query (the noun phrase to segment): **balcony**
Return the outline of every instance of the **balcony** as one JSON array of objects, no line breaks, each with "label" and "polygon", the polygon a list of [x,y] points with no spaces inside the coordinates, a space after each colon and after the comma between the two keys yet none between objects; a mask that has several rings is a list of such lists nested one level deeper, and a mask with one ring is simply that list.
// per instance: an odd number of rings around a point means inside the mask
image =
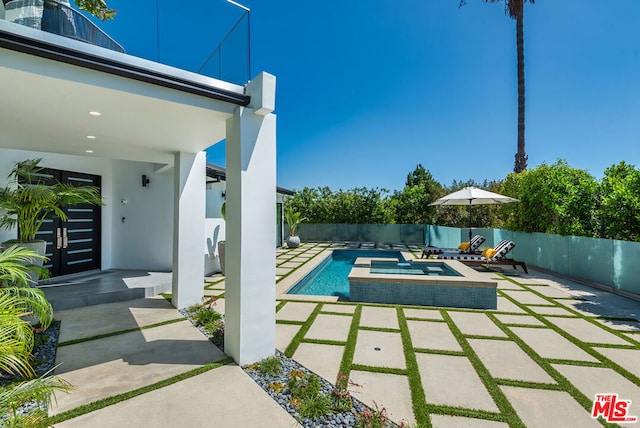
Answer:
[{"label": "balcony", "polygon": [[104,22],[76,9],[68,0],[0,0],[0,18],[22,27],[2,26],[17,29],[26,27],[69,39],[80,41],[96,46],[232,83],[242,85],[250,80],[250,25],[249,10],[236,3],[221,0],[188,2],[188,8],[185,3],[177,3],[166,0],[141,0],[137,1],[119,0],[108,1],[109,7],[118,10],[115,19]]}]

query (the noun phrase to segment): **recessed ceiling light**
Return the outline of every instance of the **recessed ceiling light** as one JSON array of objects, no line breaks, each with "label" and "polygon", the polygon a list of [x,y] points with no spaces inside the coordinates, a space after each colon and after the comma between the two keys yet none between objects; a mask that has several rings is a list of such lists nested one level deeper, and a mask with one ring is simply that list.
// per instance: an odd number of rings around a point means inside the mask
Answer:
[{"label": "recessed ceiling light", "polygon": [[89,139],[96,139],[96,136],[91,135],[87,135],[86,138]]},{"label": "recessed ceiling light", "polygon": [[87,150],[84,152],[88,153],[92,153],[95,151],[91,150]]},{"label": "recessed ceiling light", "polygon": [[101,116],[101,113],[97,111],[90,111],[89,114],[93,116]]}]

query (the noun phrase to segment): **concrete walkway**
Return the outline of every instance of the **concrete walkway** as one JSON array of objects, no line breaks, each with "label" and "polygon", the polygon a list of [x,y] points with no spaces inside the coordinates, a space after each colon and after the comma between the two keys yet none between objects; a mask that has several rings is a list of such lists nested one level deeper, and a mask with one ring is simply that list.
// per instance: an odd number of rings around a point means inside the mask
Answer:
[{"label": "concrete walkway", "polygon": [[[478,268],[484,276],[498,280],[498,309],[493,311],[353,304],[332,298],[278,294],[277,348],[333,383],[341,369],[358,385],[351,388],[352,394],[372,407],[384,408],[391,420],[432,427],[545,427],[602,426],[589,412],[596,393],[618,393],[620,399],[631,400],[629,416],[640,416],[640,302],[622,297],[531,269],[528,275],[510,268],[488,271]],[[69,395],[59,394],[59,404],[54,413],[155,382],[226,357],[185,320],[115,336],[59,348],[60,374],[79,388]],[[258,426],[281,427],[296,426],[296,422],[235,365],[227,365],[64,422],[58,427],[147,426]],[[62,341],[178,319],[181,315],[161,298],[95,307],[88,313],[75,310],[56,312],[57,318],[62,320]],[[330,249],[328,244],[304,244],[297,250],[278,249],[277,289],[281,293],[321,262]],[[220,296],[216,309],[224,313],[224,276],[207,277],[204,294]]]}]

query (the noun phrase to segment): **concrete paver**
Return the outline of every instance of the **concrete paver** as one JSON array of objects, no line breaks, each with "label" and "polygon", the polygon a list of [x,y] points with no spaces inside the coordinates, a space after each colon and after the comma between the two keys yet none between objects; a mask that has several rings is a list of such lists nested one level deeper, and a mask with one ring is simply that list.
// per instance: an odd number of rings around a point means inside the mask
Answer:
[{"label": "concrete paver", "polygon": [[305,322],[316,307],[318,305],[314,303],[291,302],[287,302],[287,304],[279,310],[276,314],[276,320],[296,321]]},{"label": "concrete paver", "polygon": [[445,355],[416,353],[416,358],[425,395],[426,401],[433,404],[457,406],[473,409],[479,409],[496,412],[498,409],[467,357]]},{"label": "concrete paver", "polygon": [[576,316],[566,309],[562,307],[556,306],[529,306],[529,309],[533,311],[534,313],[542,315],[550,315],[571,316]]},{"label": "concrete paver", "polygon": [[77,387],[68,394],[59,394],[57,406],[53,406],[52,413],[58,413],[94,401],[154,383],[213,361],[218,361],[227,357],[189,322],[184,321],[129,333],[58,348],[56,362],[59,366],[54,373]]},{"label": "concrete paver", "polygon": [[395,308],[373,307],[363,306],[360,322],[360,326],[382,328],[399,329],[399,326],[397,316],[397,312]]},{"label": "concrete paver", "polygon": [[301,327],[300,325],[284,324],[276,324],[276,348],[282,352],[284,351],[291,341],[299,331]]},{"label": "concrete paver", "polygon": [[[165,298],[157,297],[96,305],[66,310],[56,311],[54,316],[64,324],[60,332],[59,342],[63,342],[76,339],[83,338],[145,326],[183,317]],[[108,318],[109,322],[105,322]]]},{"label": "concrete paver", "polygon": [[484,313],[478,312],[461,312],[449,311],[448,313],[462,333],[466,335],[492,336],[501,337],[506,337],[507,335],[490,319]]},{"label": "concrete paver", "polygon": [[577,300],[564,299],[560,300],[557,300],[557,302],[572,309],[585,316],[594,317],[601,316],[600,309],[598,302],[593,301],[581,300]]},{"label": "concrete paver", "polygon": [[508,299],[502,296],[498,296],[497,299],[497,312],[520,313],[524,313],[526,312]]},{"label": "concrete paver", "polygon": [[319,314],[316,318],[313,324],[305,336],[306,338],[313,339],[343,341],[347,340],[352,321],[352,317],[348,316],[337,315]]},{"label": "concrete paver", "polygon": [[353,364],[358,364],[377,367],[381,367],[398,368],[402,369],[406,368],[405,358],[402,345],[402,341],[400,333],[393,333],[363,330],[359,330],[353,360]]},{"label": "concrete paver", "polygon": [[553,379],[514,342],[510,341],[482,339],[470,339],[469,342],[473,349],[494,378],[498,378],[533,382],[556,383]]},{"label": "concrete paver", "polygon": [[531,305],[549,305],[553,306],[553,303],[546,300],[529,291],[524,291],[504,290],[504,293],[513,298],[522,304]]},{"label": "concrete paver", "polygon": [[590,414],[566,392],[534,389],[506,386],[500,386],[502,390],[527,428],[555,428],[578,427],[601,427],[600,423],[591,418]]},{"label": "concrete paver", "polygon": [[303,262],[288,261],[278,266],[280,268],[296,268],[300,266]]},{"label": "concrete paver", "polygon": [[[596,321],[610,328],[616,330],[626,332],[640,332],[640,322],[629,320],[612,320],[600,319]],[[640,338],[640,336],[636,336],[636,340]],[[633,338],[633,335],[630,336]]]},{"label": "concrete paver", "polygon": [[324,312],[332,312],[339,313],[352,314],[355,312],[356,306],[354,305],[350,305],[328,304],[324,304],[322,308],[323,313]]},{"label": "concrete paver", "polygon": [[547,317],[547,320],[559,327],[571,335],[584,342],[589,343],[615,344],[628,345],[630,343],[615,335],[597,326],[582,318],[571,318]]},{"label": "concrete paver", "polygon": [[300,427],[298,423],[236,365],[230,365],[218,368],[171,385],[69,420],[55,425],[60,428],[84,428],[141,427],[154,428],[177,427],[191,428],[212,426],[224,428],[267,426],[277,428]]},{"label": "concrete paver", "polygon": [[594,347],[594,349],[635,375],[640,377],[640,350],[630,349],[601,348],[600,348]]},{"label": "concrete paver", "polygon": [[353,370],[350,375],[350,379],[361,387],[350,387],[351,394],[364,403],[375,409],[376,405],[380,409],[386,409],[388,417],[399,424],[403,420],[410,424],[415,424],[415,418],[413,414],[408,378],[405,376],[397,375],[359,371]]},{"label": "concrete paver", "polygon": [[640,413],[640,388],[613,370],[608,368],[596,367],[587,367],[568,365],[561,365],[555,364],[552,366],[556,369],[584,394],[592,401],[597,393],[617,393],[620,399],[631,400],[632,404],[630,415],[636,415]]},{"label": "concrete paver", "polygon": [[432,319],[442,320],[443,318],[440,312],[436,310],[417,309],[403,308],[403,311],[406,318]]},{"label": "concrete paver", "polygon": [[313,371],[320,376],[332,383],[335,383],[340,367],[344,351],[344,346],[340,346],[308,343],[301,343],[292,358],[307,368],[313,367]]},{"label": "concrete paver", "polygon": [[512,331],[528,344],[531,348],[541,356],[546,358],[572,360],[593,362],[597,360],[575,345],[551,329],[516,327],[509,327]]},{"label": "concrete paver", "polygon": [[549,286],[537,286],[532,288],[533,290],[547,297],[554,298],[568,298],[573,296],[571,294],[561,289],[556,288]]},{"label": "concrete paver", "polygon": [[433,414],[430,417],[433,428],[507,428],[510,426],[505,423],[487,420],[469,418],[463,417]]},{"label": "concrete paver", "polygon": [[457,351],[461,351],[462,349],[446,323],[423,321],[416,321],[408,320],[407,322],[412,342],[414,348],[441,350]]},{"label": "concrete paver", "polygon": [[525,290],[521,286],[510,281],[502,279],[497,280],[497,288],[501,290],[518,290],[520,291]]},{"label": "concrete paver", "polygon": [[497,314],[496,313],[496,318],[500,321],[506,324],[525,325],[538,325],[542,326],[544,324],[536,318],[532,316],[526,315]]}]

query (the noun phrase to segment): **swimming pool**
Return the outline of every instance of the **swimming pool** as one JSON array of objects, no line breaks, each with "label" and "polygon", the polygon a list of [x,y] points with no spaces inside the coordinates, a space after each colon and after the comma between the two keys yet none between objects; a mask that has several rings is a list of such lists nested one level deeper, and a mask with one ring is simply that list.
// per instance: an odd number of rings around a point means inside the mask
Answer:
[{"label": "swimming pool", "polygon": [[406,261],[400,251],[376,250],[333,250],[332,255],[330,256],[306,276],[286,294],[294,294],[328,296],[336,296],[344,298],[349,298],[349,282],[348,277],[350,272],[354,265],[356,259],[362,257],[398,259],[401,263]]},{"label": "swimming pool", "polygon": [[384,261],[376,260],[370,262],[370,274],[387,274],[410,275],[446,276],[460,276],[462,275],[443,262],[417,263],[397,263],[394,261]]}]

